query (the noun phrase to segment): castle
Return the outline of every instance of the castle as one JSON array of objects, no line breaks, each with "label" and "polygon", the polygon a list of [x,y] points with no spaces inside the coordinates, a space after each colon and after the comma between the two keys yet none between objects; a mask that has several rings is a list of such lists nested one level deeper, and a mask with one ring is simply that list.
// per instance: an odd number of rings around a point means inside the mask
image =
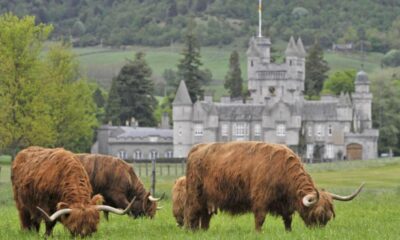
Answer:
[{"label": "castle", "polygon": [[369,159],[377,157],[377,143],[379,132],[372,128],[371,106],[372,100],[372,95],[369,90],[369,82],[367,74],[362,71],[358,72],[355,81],[355,92],[351,95],[342,93],[339,97],[333,96],[322,96],[321,100],[315,101],[306,100],[303,95],[305,80],[305,60],[306,52],[300,37],[296,42],[293,37],[289,41],[285,54],[285,62],[281,64],[272,63],[270,55],[271,43],[269,39],[260,35],[251,38],[247,52],[248,88],[251,95],[249,100],[245,102],[232,100],[228,97],[222,97],[220,102],[213,102],[212,96],[205,96],[203,100],[192,103],[184,81],[181,81],[173,103],[173,145],[174,157],[185,157],[193,145],[204,142],[218,142],[250,140],[284,144],[290,147],[303,157],[303,161],[329,161],[341,159]]}]

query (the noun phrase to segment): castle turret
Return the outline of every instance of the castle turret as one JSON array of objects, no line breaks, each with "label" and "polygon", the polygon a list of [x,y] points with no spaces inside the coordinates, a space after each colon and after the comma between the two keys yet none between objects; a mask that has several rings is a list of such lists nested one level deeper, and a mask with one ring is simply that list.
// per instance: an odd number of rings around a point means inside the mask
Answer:
[{"label": "castle turret", "polygon": [[288,45],[285,51],[287,70],[288,68],[287,75],[288,79],[296,79],[297,75],[297,69],[298,51],[297,46],[293,37],[291,37],[289,41]]},{"label": "castle turret", "polygon": [[372,104],[372,95],[369,90],[369,87],[370,83],[367,74],[363,71],[359,71],[357,74],[355,81],[355,91],[352,96],[355,108],[355,110],[360,118],[361,126],[360,125],[362,131],[364,129],[368,129],[372,128],[371,106]]},{"label": "castle turret", "polygon": [[174,153],[174,157],[186,157],[192,145],[192,125],[193,105],[188,92],[185,82],[182,80],[178,88],[175,98],[173,102],[173,131]]}]

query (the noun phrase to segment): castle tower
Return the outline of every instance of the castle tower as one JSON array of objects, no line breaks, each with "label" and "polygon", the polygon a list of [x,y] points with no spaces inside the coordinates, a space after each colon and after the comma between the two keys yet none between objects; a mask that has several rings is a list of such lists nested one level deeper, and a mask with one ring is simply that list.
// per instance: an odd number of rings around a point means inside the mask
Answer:
[{"label": "castle tower", "polygon": [[372,93],[370,93],[369,87],[370,83],[367,74],[363,71],[358,71],[355,81],[355,91],[352,96],[355,108],[356,113],[359,115],[361,123],[361,130],[366,129],[371,129],[372,127],[371,104],[372,106]]},{"label": "castle tower", "polygon": [[301,39],[299,37],[297,44],[292,36],[288,44],[285,54],[286,58],[285,62],[287,71],[287,79],[285,84],[286,90],[283,94],[285,95],[290,94],[291,96],[285,99],[290,99],[295,102],[300,100],[302,96],[302,91],[304,90],[305,72],[305,59],[306,53]]},{"label": "castle tower", "polygon": [[192,146],[192,125],[193,105],[188,92],[185,82],[182,79],[177,91],[175,98],[172,104],[173,106],[173,135],[174,153],[174,157],[186,157],[189,151]]}]

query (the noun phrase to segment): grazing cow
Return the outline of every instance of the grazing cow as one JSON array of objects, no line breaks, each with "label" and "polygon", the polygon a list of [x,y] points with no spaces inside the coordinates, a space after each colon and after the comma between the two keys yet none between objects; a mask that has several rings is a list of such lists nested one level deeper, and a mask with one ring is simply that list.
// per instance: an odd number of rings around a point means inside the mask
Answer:
[{"label": "grazing cow", "polygon": [[[129,201],[135,195],[136,199],[130,212],[129,215],[135,218],[142,216],[153,218],[157,209],[157,202],[162,198],[155,198],[151,196],[150,192],[146,191],[142,183],[135,173],[132,167],[122,160],[118,158],[110,156],[97,154],[77,154],[76,156],[79,158],[89,176],[90,182],[93,188],[94,194],[102,194],[105,200],[105,203],[111,206],[119,208],[124,208],[129,205]],[[107,218],[108,218],[107,213],[105,213]]]},{"label": "grazing cow", "polygon": [[[46,235],[50,235],[55,224],[59,220],[70,231],[72,235],[84,237],[96,231],[99,220],[99,211],[110,211],[119,214],[124,214],[128,212],[133,204],[133,199],[128,207],[124,211],[103,205],[96,205],[102,203],[103,199],[102,195],[96,195],[91,198],[92,192],[88,176],[80,161],[76,158],[74,154],[61,148],[53,149],[49,149],[38,147],[30,147],[19,152],[13,162],[11,179],[13,187],[14,197],[19,214],[22,229],[33,230],[39,231],[40,225],[42,219],[46,219]],[[50,216],[46,213],[56,212]]]},{"label": "grazing cow", "polygon": [[286,230],[291,231],[292,214],[297,211],[307,226],[324,226],[335,215],[333,207],[333,200],[350,201],[361,191],[363,185],[353,194],[345,197],[333,194],[323,190],[318,190],[310,176],[304,169],[299,157],[290,149],[283,145],[260,142],[232,142],[230,143],[217,143],[206,145],[202,144],[194,146],[188,155],[186,176],[187,182],[187,197],[184,212],[184,218],[185,226],[194,230],[199,228],[201,221],[201,228],[207,229],[212,215],[209,211],[210,207],[228,212],[234,215],[252,211],[255,217],[255,227],[257,231],[261,230],[267,213],[282,217]]},{"label": "grazing cow", "polygon": [[184,220],[184,206],[186,199],[186,177],[184,176],[176,180],[172,190],[172,201],[173,215],[175,218],[177,222],[178,226],[183,226]]},{"label": "grazing cow", "polygon": [[[178,226],[183,226],[184,222],[184,210],[186,198],[186,176],[183,176],[176,180],[172,190],[173,214],[177,222]],[[211,214],[217,214],[217,210],[215,206],[216,205],[208,205],[208,213]],[[199,226],[201,226],[201,220],[200,218]]]}]

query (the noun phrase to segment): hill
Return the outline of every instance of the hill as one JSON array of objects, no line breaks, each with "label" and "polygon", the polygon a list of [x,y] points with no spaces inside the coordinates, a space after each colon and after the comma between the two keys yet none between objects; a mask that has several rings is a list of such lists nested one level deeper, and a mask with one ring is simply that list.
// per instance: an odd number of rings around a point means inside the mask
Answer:
[{"label": "hill", "polygon": [[[142,51],[146,53],[146,59],[153,71],[153,78],[158,87],[162,87],[163,82],[162,75],[165,69],[175,69],[181,56],[181,45],[175,45],[171,47],[149,47],[133,46],[124,50],[116,49],[95,47],[87,48],[74,48],[75,53],[77,54],[84,72],[87,73],[90,79],[95,79],[103,88],[108,90],[111,84],[112,77],[117,75],[120,69],[127,59],[133,59],[135,52]],[[208,88],[213,90],[217,98],[227,93],[223,87],[223,83],[225,75],[228,70],[229,56],[234,49],[238,50],[240,55],[242,73],[242,77],[247,81],[247,69],[246,48],[236,48],[229,46],[224,47],[203,47],[201,50],[202,61],[205,67],[209,68],[213,75],[214,80]],[[361,66],[361,55],[357,53],[346,53],[348,54],[326,51],[325,58],[328,62],[332,72],[347,69],[353,69],[358,70]],[[380,70],[380,62],[383,55],[378,53],[366,53],[364,67],[367,72],[371,73]],[[282,54],[286,44],[279,43],[277,49]],[[159,89],[159,93],[164,92]]]},{"label": "hill", "polygon": [[[37,22],[51,23],[56,27],[52,38],[59,39],[72,37],[71,41],[80,46],[92,46],[102,44],[114,46],[129,45],[164,46],[181,41],[190,17],[194,18],[197,24],[197,31],[203,46],[210,45],[224,45],[234,43],[241,47],[247,41],[248,37],[256,33],[257,25],[257,9],[258,1],[216,0],[74,0],[67,1],[53,0],[37,0],[33,1],[21,0],[14,1],[0,0],[0,13],[10,11],[20,16],[29,14],[37,16]],[[385,52],[390,48],[398,47],[397,41],[400,18],[397,18],[400,7],[400,2],[391,0],[321,1],[317,0],[297,1],[276,0],[264,2],[263,10],[264,32],[274,40],[281,39],[287,40],[291,35],[301,36],[305,45],[310,45],[317,37],[325,47],[329,49],[334,42],[353,42],[357,45],[360,40],[365,40],[365,46],[368,50]]]}]

